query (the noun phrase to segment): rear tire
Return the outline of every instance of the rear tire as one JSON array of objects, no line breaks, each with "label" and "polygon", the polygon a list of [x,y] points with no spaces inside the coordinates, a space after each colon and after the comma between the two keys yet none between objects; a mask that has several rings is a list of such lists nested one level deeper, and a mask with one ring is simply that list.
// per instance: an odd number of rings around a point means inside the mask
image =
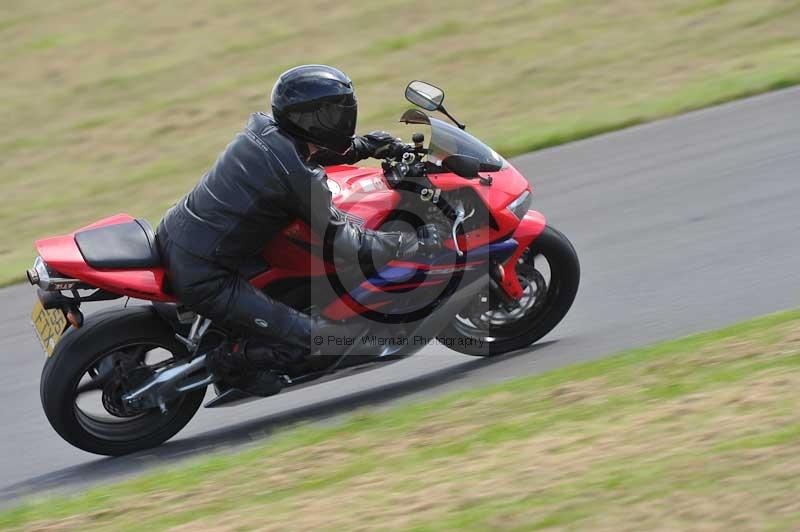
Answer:
[{"label": "rear tire", "polygon": [[173,329],[159,317],[153,308],[148,305],[103,311],[89,316],[81,329],[71,329],[66,333],[44,365],[41,378],[40,397],[44,411],[51,425],[59,435],[72,445],[91,453],[114,456],[128,454],[159,445],[173,436],[189,422],[201,405],[205,395],[205,388],[185,394],[169,406],[165,413],[151,411],[141,415],[137,423],[123,418],[116,424],[106,423],[109,429],[92,430],[93,421],[78,409],[76,390],[82,378],[108,354],[129,346],[153,345],[170,352],[175,358],[188,356],[186,348],[175,339]]},{"label": "rear tire", "polygon": [[541,235],[533,241],[528,250],[529,256],[543,255],[547,260],[552,275],[541,307],[530,315],[525,315],[515,323],[486,333],[495,340],[490,341],[475,334],[467,333],[456,317],[438,337],[440,341],[455,351],[470,355],[487,357],[500,355],[529,346],[549,333],[567,314],[577,294],[580,276],[580,265],[574,248],[565,235],[550,226],[546,226]]}]

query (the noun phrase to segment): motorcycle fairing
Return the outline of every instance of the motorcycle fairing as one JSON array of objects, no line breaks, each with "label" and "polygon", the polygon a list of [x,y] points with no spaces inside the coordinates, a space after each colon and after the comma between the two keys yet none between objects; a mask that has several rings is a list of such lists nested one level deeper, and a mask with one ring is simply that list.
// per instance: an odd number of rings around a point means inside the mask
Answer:
[{"label": "motorcycle fairing", "polygon": [[345,214],[350,221],[369,229],[378,229],[383,222],[397,206],[401,198],[400,193],[390,188],[380,168],[359,167],[344,165],[340,165],[326,168],[329,186],[331,190],[333,203]]},{"label": "motorcycle fairing", "polygon": [[[472,188],[491,214],[497,227],[492,227],[471,231],[459,237],[459,246],[462,250],[476,249],[506,237],[512,233],[521,221],[506,207],[525,191],[532,189],[526,180],[512,165],[508,164],[499,171],[480,173],[483,178],[491,178],[493,185],[502,183],[502,187],[483,184],[479,179],[468,180],[449,172],[431,173],[428,177],[432,184],[443,191],[452,191],[464,188]],[[395,208],[400,200],[400,193],[391,189],[379,168],[363,168],[352,166],[341,165],[327,168],[329,183],[332,182],[333,201],[336,206],[363,221],[366,228],[377,229]],[[444,245],[450,249],[455,249],[452,240],[445,240]]]},{"label": "motorcycle fairing", "polygon": [[462,259],[451,252],[441,253],[430,259],[422,259],[418,262],[404,261],[392,261],[376,275],[364,281],[325,308],[322,313],[328,318],[342,320],[359,315],[370,316],[371,312],[375,314],[375,319],[386,321],[405,321],[397,316],[406,316],[410,322],[415,315],[419,314],[419,319],[428,318],[427,314],[419,311],[421,301],[432,302],[428,305],[432,311],[437,307],[439,301],[483,278],[488,274],[492,261],[502,263],[514,254],[520,245],[515,239],[507,239],[467,252]]}]

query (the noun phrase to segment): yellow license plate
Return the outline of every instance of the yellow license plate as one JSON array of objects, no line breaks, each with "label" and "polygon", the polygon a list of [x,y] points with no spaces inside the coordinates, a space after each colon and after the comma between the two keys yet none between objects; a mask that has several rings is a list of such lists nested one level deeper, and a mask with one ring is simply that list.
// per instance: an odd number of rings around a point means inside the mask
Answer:
[{"label": "yellow license plate", "polygon": [[56,345],[67,327],[67,321],[62,309],[45,309],[41,302],[37,301],[32,312],[32,324],[37,335],[47,356],[51,356]]}]

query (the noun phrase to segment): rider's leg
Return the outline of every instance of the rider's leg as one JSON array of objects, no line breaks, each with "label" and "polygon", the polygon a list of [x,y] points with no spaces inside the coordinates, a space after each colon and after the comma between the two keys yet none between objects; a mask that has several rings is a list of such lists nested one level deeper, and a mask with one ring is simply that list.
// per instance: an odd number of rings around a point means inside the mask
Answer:
[{"label": "rider's leg", "polygon": [[[329,321],[320,317],[312,317],[282,303],[271,299],[238,275],[232,275],[203,302],[198,307],[201,313],[212,318],[216,315],[225,317],[224,322],[244,333],[245,340],[240,347],[227,353],[233,363],[257,369],[287,369],[303,361],[313,354],[339,356],[346,342],[331,340],[335,338],[351,338],[360,331],[360,325]],[[325,346],[318,342],[312,345],[312,339],[316,337],[326,339]]]},{"label": "rider's leg", "polygon": [[[160,237],[160,244],[164,265],[167,269],[170,286],[177,298],[189,308],[214,321],[229,326],[246,337],[256,337],[263,340],[258,344],[280,346],[280,353],[301,357],[308,354],[314,319],[283,304],[272,300],[257,290],[235,272],[187,252],[164,237]],[[233,358],[244,369],[260,369],[269,365],[269,358],[261,348],[257,358],[252,361],[241,351]]]},{"label": "rider's leg", "polygon": [[[235,272],[190,254],[164,237],[161,242],[163,260],[168,272],[172,290],[181,302],[191,309],[208,318],[236,329],[247,339],[238,348],[217,350],[215,356],[220,364],[243,369],[276,369],[291,366],[309,356],[312,350],[311,338],[318,335],[325,337],[351,335],[350,326],[307,315],[268,297]],[[337,354],[326,349],[323,354]]]}]

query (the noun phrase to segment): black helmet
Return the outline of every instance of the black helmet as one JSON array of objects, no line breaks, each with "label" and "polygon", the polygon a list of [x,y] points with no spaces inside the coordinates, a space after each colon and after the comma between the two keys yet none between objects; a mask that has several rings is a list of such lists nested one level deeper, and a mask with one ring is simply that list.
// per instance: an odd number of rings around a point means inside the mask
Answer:
[{"label": "black helmet", "polygon": [[357,115],[357,103],[351,80],[341,71],[332,67],[321,65],[305,65],[290,69],[281,75],[272,90],[271,101],[273,115],[279,127],[291,135],[319,146],[341,153],[346,152],[350,147],[355,130]]}]

